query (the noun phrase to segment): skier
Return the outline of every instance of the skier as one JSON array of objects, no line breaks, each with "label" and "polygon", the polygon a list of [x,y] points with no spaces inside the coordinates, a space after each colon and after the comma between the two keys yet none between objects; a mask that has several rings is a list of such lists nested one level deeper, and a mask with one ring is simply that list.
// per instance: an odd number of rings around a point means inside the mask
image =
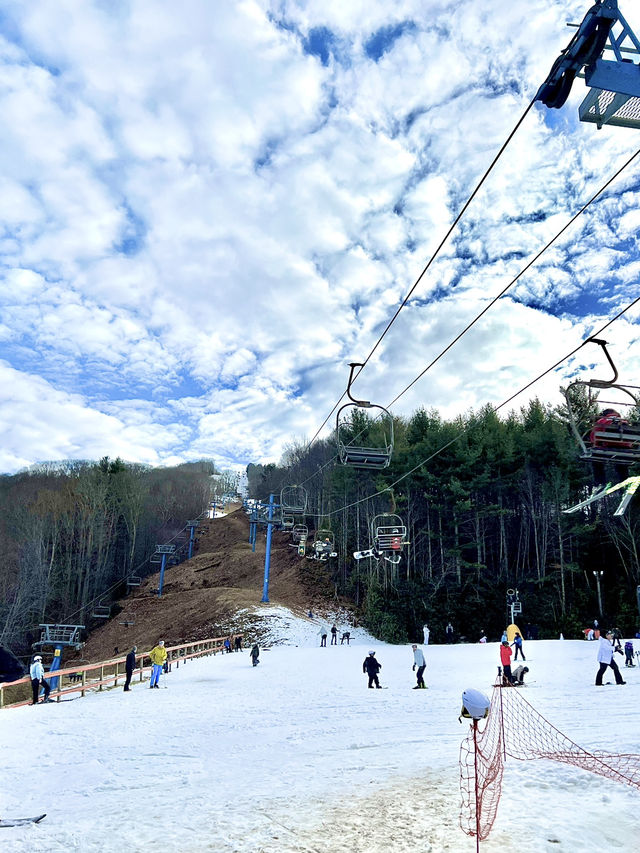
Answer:
[{"label": "skier", "polygon": [[503,685],[511,685],[513,681],[513,678],[511,670],[511,663],[512,651],[507,639],[506,639],[501,642],[500,651],[500,657],[503,670]]},{"label": "skier", "polygon": [[326,643],[328,632],[325,626],[321,626],[321,627],[318,633],[321,639],[320,646],[322,647],[326,647]]},{"label": "skier", "polygon": [[520,686],[524,685],[524,675],[529,672],[529,668],[525,666],[520,665],[514,670],[512,674],[513,678],[513,684]]},{"label": "skier", "polygon": [[44,668],[42,662],[42,656],[36,655],[30,667],[30,673],[32,689],[32,705],[37,705],[39,696],[40,688],[44,689],[44,702],[53,701],[48,699],[51,689],[49,684],[44,678]]},{"label": "skier", "polygon": [[429,641],[430,630],[427,624],[423,625],[424,645],[428,645]]},{"label": "skier", "polygon": [[520,634],[516,631],[514,641],[510,646],[515,646],[515,650],[514,661],[518,660],[519,652],[524,662],[526,659],[523,650],[522,642],[522,638]]},{"label": "skier", "polygon": [[375,682],[376,689],[382,686],[379,684],[378,673],[383,666],[375,659],[375,651],[369,651],[368,657],[363,661],[363,673],[368,673],[368,687],[373,688]]},{"label": "skier", "polygon": [[164,641],[160,640],[156,646],[149,652],[149,656],[153,665],[150,682],[150,689],[154,688],[159,689],[159,679],[162,672],[164,663],[167,659],[167,652],[164,646]]},{"label": "skier", "polygon": [[343,644],[346,639],[347,645],[349,645],[350,641],[350,633],[349,631],[345,631],[342,635],[340,644]]},{"label": "skier", "polygon": [[445,630],[446,634],[446,641],[448,644],[453,643],[454,637],[454,629],[450,621],[448,623]]},{"label": "skier", "polygon": [[501,637],[501,643],[508,641],[508,636],[505,628]]},{"label": "skier", "polygon": [[124,691],[130,691],[130,686],[132,675],[136,665],[136,656],[137,646],[134,645],[126,657],[125,666],[126,677],[124,687]]},{"label": "skier", "polygon": [[635,667],[634,658],[634,649],[632,641],[626,641],[624,646],[625,658],[625,667]]},{"label": "skier", "polygon": [[602,686],[602,678],[607,667],[611,667],[614,673],[616,684],[621,685],[626,684],[619,671],[617,664],[613,658],[614,650],[613,639],[613,635],[611,631],[607,631],[605,636],[600,636],[599,642],[597,659],[600,665],[595,682],[595,686]]},{"label": "skier", "polygon": [[337,645],[337,627],[334,623],[331,628],[331,634],[332,636],[331,641],[331,645]]},{"label": "skier", "polygon": [[235,651],[238,651],[242,652],[242,636],[237,634],[234,640],[234,647]]},{"label": "skier", "polygon": [[255,643],[252,648],[250,654],[253,666],[255,667],[259,662],[259,647],[257,643]]},{"label": "skier", "polygon": [[412,669],[415,671],[418,666],[416,677],[417,677],[417,685],[412,689],[427,689],[423,678],[423,674],[426,667],[426,662],[422,650],[414,643],[412,647],[414,657],[414,661]]}]

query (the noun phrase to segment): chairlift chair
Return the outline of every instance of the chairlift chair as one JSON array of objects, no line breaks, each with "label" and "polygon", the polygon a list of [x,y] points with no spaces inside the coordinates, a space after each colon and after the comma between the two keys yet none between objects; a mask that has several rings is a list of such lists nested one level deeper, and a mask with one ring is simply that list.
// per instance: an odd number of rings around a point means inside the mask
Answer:
[{"label": "chairlift chair", "polygon": [[127,587],[136,587],[140,586],[142,582],[142,578],[139,576],[130,576],[126,578]]},{"label": "chairlift chair", "polygon": [[373,517],[371,524],[371,537],[372,549],[384,559],[395,564],[399,563],[401,559],[404,545],[406,544],[407,530],[400,517],[393,514],[384,514]]},{"label": "chairlift chair", "polygon": [[284,514],[284,512],[281,516],[281,526],[283,530],[290,530],[294,527],[295,521],[294,516],[290,514]]},{"label": "chairlift chair", "polygon": [[607,341],[593,338],[589,340],[601,347],[613,371],[613,376],[607,380],[596,379],[578,380],[570,384],[564,392],[571,429],[580,451],[580,458],[587,460],[611,461],[616,463],[631,464],[640,460],[640,427],[630,424],[621,418],[611,418],[609,423],[594,424],[587,436],[581,434],[576,415],[571,402],[571,388],[586,387],[590,395],[592,389],[616,389],[629,397],[630,401],[620,401],[613,404],[617,407],[638,404],[639,398],[627,387],[618,382],[618,371],[607,349]]},{"label": "chairlift chair", "polygon": [[312,547],[312,554],[307,558],[322,561],[326,561],[331,557],[336,557],[335,544],[335,537],[333,533],[330,529],[321,529],[315,531]]},{"label": "chairlift chair", "polygon": [[280,496],[280,507],[282,512],[295,515],[304,515],[306,510],[308,498],[307,491],[303,486],[291,485],[282,488]]},{"label": "chairlift chair", "polygon": [[[351,393],[351,386],[354,378],[353,374],[356,367],[364,367],[362,363],[350,363],[350,374],[346,393],[351,402],[347,403],[338,410],[336,417],[336,435],[339,458],[342,464],[353,467],[380,469],[388,467],[392,456],[394,444],[394,434],[393,419],[390,413],[383,407],[368,401],[355,399]],[[379,425],[382,435],[381,441],[372,446],[364,446],[351,443],[349,438],[350,426],[349,422],[343,413],[349,409],[363,409],[379,409],[383,416]],[[357,441],[358,435],[352,440]]]},{"label": "chairlift chair", "polygon": [[92,616],[96,618],[109,618],[111,614],[111,607],[106,605],[98,605],[93,607]]},{"label": "chairlift chair", "polygon": [[299,543],[304,540],[305,542],[308,537],[308,527],[303,524],[296,524],[292,529],[292,539],[294,543]]}]

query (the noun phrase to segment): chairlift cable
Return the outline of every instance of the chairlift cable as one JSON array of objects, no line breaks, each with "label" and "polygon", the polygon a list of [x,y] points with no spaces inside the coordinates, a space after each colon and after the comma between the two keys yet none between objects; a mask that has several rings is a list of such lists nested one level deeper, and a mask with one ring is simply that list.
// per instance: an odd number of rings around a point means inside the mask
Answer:
[{"label": "chairlift cable", "polygon": [[[517,282],[564,233],[610,186],[620,175],[640,154],[639,148],[598,190],[567,222],[556,234],[522,269],[497,296],[493,298],[477,316],[424,368],[422,372],[411,381],[385,408],[389,409],[445,355],[478,321],[501,298],[514,286]],[[339,457],[335,455],[303,482],[308,482]],[[328,419],[335,410],[345,396],[345,392],[307,447],[311,445]],[[639,386],[627,386],[636,388]],[[358,439],[357,435],[353,440]]]},{"label": "chairlift cable", "polygon": [[[521,388],[501,403],[493,407],[496,412],[503,408],[525,391],[570,358],[594,337],[598,337],[611,325],[637,304],[640,303],[640,297],[638,297],[604,324],[598,331],[591,335],[566,355]],[[455,443],[469,431],[470,426],[461,431],[455,436],[389,485],[379,491],[327,513],[327,515],[331,516],[371,499],[379,496],[392,489],[424,465]]]},{"label": "chairlift cable", "polygon": [[[522,124],[536,101],[534,97],[530,102],[477,184],[467,199],[426,264],[365,359],[354,379],[358,377],[369,361],[422,280],[452,233],[464,215],[514,136]],[[316,439],[345,396],[346,390],[336,403],[308,444],[309,448]]]}]

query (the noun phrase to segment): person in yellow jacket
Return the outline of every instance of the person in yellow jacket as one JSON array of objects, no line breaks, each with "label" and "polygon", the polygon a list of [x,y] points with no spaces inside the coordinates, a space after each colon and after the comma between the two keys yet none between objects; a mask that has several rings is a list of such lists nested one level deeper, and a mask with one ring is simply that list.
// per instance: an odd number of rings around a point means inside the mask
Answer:
[{"label": "person in yellow jacket", "polygon": [[153,665],[152,670],[150,684],[150,688],[159,688],[159,679],[165,662],[167,658],[167,652],[164,646],[164,641],[160,640],[156,646],[149,652],[149,656]]}]

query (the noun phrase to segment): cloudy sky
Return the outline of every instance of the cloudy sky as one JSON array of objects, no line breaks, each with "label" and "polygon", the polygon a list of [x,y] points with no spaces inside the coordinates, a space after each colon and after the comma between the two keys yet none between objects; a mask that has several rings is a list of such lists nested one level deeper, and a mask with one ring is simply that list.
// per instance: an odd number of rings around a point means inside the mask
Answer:
[{"label": "cloudy sky", "polygon": [[[124,0],[3,0],[0,20],[0,472],[12,472],[37,461],[112,456],[158,465],[211,456],[223,467],[278,460],[287,442],[312,437],[345,389],[349,362],[365,359],[573,33],[565,23],[582,21],[590,0]],[[561,111],[534,105],[474,202],[354,385],[356,395],[387,405],[464,328],[640,145],[640,131],[578,122],[577,109],[587,90],[579,79]],[[481,321],[392,408],[399,415],[432,405],[448,416],[489,402],[497,405],[575,347],[639,294],[640,163],[633,162],[602,197]],[[640,385],[637,308],[606,331],[623,380]],[[593,346],[528,392],[557,404],[559,384],[600,359]],[[620,0],[622,13],[640,35],[640,10],[631,0]]]}]

